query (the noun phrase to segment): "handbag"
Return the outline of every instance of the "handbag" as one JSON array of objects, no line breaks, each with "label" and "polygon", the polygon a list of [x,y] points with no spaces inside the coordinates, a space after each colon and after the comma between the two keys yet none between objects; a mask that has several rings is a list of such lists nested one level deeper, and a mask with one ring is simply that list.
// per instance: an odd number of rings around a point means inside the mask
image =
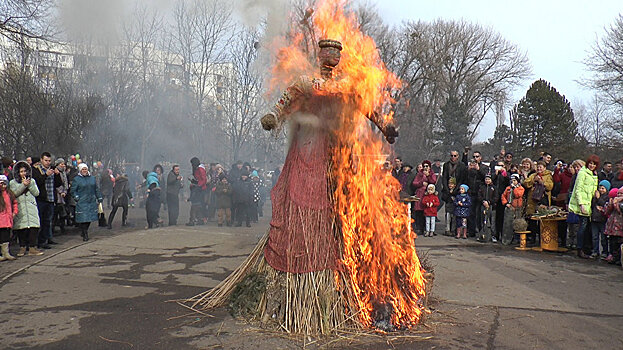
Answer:
[{"label": "handbag", "polygon": [[543,197],[545,193],[545,186],[542,184],[538,184],[538,183],[534,185],[533,191],[531,197],[532,200],[539,202]]},{"label": "handbag", "polygon": [[107,220],[106,220],[103,208],[103,204],[102,203],[98,203],[98,226],[103,227],[107,226]]}]

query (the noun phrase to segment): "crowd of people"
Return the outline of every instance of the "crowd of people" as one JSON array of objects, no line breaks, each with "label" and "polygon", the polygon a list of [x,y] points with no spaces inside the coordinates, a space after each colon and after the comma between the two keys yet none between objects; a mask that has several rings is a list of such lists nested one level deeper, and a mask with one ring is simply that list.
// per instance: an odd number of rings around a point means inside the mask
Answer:
[{"label": "crowd of people", "polygon": [[602,164],[598,155],[592,155],[584,160],[578,159],[568,163],[561,159],[556,160],[547,152],[540,154],[537,160],[526,158],[516,161],[513,153],[503,150],[489,162],[484,162],[482,152],[472,151],[466,147],[462,155],[456,149],[450,152],[448,161],[442,163],[439,158],[433,162],[426,160],[414,167],[403,162],[400,156],[394,159],[392,174],[400,182],[404,196],[415,199],[412,205],[413,229],[417,234],[426,237],[435,236],[435,223],[439,222],[438,211],[445,207],[445,223],[444,234],[459,239],[473,237],[478,241],[508,244],[518,243],[518,231],[530,232],[531,242],[539,242],[540,222],[533,217],[541,211],[556,206],[568,212],[566,220],[561,220],[558,227],[559,245],[575,250],[580,258],[599,258],[612,264],[621,264],[621,252],[623,240],[623,159],[614,165],[608,161]]},{"label": "crowd of people", "polygon": [[[54,237],[57,226],[63,235],[69,225],[78,227],[83,241],[89,241],[89,226],[94,222],[111,230],[118,210],[122,210],[121,226],[129,226],[128,211],[138,196],[140,201],[139,206],[145,208],[146,229],[165,225],[160,216],[162,209],[168,213],[168,225],[173,226],[178,224],[180,201],[187,197],[182,194],[185,187],[179,164],[173,164],[166,175],[163,165],[156,164],[151,171],[142,171],[142,182],[137,167],[120,167],[105,168],[100,162],[94,162],[92,168],[77,155],[54,159],[50,153],[45,152],[39,157],[30,157],[18,162],[3,156],[0,171],[0,261],[15,259],[8,247],[13,240],[19,245],[18,257],[26,255],[42,255],[43,251],[57,244]],[[211,163],[207,167],[194,156],[190,161],[192,171],[188,179],[188,200],[191,204],[189,226],[202,225],[215,220],[219,226],[249,226],[263,216],[263,208],[270,185],[266,183],[263,170],[253,168],[249,163],[237,162],[227,171],[221,164]],[[277,168],[272,174],[274,181],[280,172]],[[107,220],[105,208],[110,210]]]}]

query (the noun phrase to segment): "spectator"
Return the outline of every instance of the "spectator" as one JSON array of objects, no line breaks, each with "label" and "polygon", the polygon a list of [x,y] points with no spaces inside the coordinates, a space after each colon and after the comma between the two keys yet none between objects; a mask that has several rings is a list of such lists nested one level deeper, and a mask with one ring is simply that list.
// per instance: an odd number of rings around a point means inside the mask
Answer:
[{"label": "spectator", "polygon": [[224,174],[219,174],[219,180],[220,180],[217,184],[215,191],[216,199],[218,226],[222,227],[224,223],[228,226],[232,225],[231,207],[232,205],[232,188]]},{"label": "spectator", "polygon": [[459,161],[459,156],[458,151],[454,150],[450,152],[450,160],[444,163],[442,169],[442,194],[448,196],[448,184],[451,178],[454,178],[454,183],[458,186],[465,183],[467,176],[467,167],[463,163]]},{"label": "spectator", "polygon": [[32,170],[26,161],[21,161],[16,163],[13,169],[14,177],[9,183],[10,190],[14,193],[18,206],[18,213],[15,217],[13,225],[13,229],[19,240],[20,249],[17,256],[24,256],[27,248],[29,249],[28,255],[42,255],[43,253],[37,249],[38,239],[38,233],[40,224],[36,198],[39,194],[39,191],[35,181],[31,179]]},{"label": "spectator", "polygon": [[454,200],[458,194],[458,190],[454,178],[451,178],[448,183],[448,187],[446,191],[442,191],[442,199],[445,203],[445,209],[446,229],[444,235],[449,236],[454,236],[456,233],[456,221],[454,218]]},{"label": "spectator", "polygon": [[602,180],[598,185],[598,190],[593,197],[591,205],[591,227],[593,248],[591,256],[593,258],[599,257],[600,240],[601,240],[602,254],[602,258],[606,258],[609,254],[609,248],[604,233],[606,221],[606,218],[604,214],[604,210],[609,200],[608,195],[611,185],[608,180]]},{"label": "spectator", "polygon": [[208,196],[207,219],[213,222],[216,214],[216,196],[214,192],[217,184],[219,180],[218,178],[219,174],[218,163],[209,163],[209,170],[207,173],[209,180],[208,189],[207,194],[208,192]]},{"label": "spectator", "polygon": [[504,219],[505,206],[502,202],[501,195],[510,184],[510,180],[509,179],[510,175],[504,167],[504,160],[499,160],[493,169],[493,181],[496,187],[496,192],[498,195],[496,199],[495,218],[495,233],[492,237],[492,241],[495,242],[501,237],[503,229]]},{"label": "spectator", "polygon": [[68,214],[66,198],[69,191],[69,183],[66,172],[66,164],[64,158],[57,158],[55,162],[55,167],[58,171],[62,182],[61,186],[56,187],[56,202],[54,210],[54,226],[59,226],[60,228],[61,234],[65,234],[65,223],[69,215]]},{"label": "spectator", "polygon": [[550,153],[546,152],[544,152],[542,158],[542,159],[545,164],[546,170],[551,171],[555,170],[552,164],[552,156]]},{"label": "spectator", "polygon": [[9,251],[9,246],[11,233],[12,227],[13,229],[14,218],[18,213],[18,205],[14,195],[8,188],[9,181],[6,175],[0,173],[0,248],[1,252],[0,261],[9,260],[15,260],[15,257],[12,256]]},{"label": "spectator", "polygon": [[111,209],[111,201],[113,193],[114,182],[114,178],[111,169],[106,169],[101,175],[100,184],[101,192],[108,209]]},{"label": "spectator", "polygon": [[440,159],[435,159],[431,167],[432,170],[435,174],[438,179],[440,179],[441,172],[442,168],[441,161]]},{"label": "spectator", "polygon": [[478,163],[474,158],[469,163],[467,174],[467,178],[465,183],[468,186],[469,190],[468,194],[472,200],[470,215],[468,219],[468,233],[470,237],[475,237],[477,231],[481,230],[481,206],[478,197],[479,190],[484,182],[484,174],[482,173]]},{"label": "spectator", "polygon": [[396,177],[397,179],[402,172],[403,162],[401,157],[395,157],[392,169],[392,176]]},{"label": "spectator", "polygon": [[[557,206],[567,210],[567,205],[569,198],[569,194],[571,182],[575,173],[575,167],[563,163],[561,166],[556,166],[553,178],[555,183],[559,183],[559,194],[554,198],[552,198],[552,202]],[[567,237],[568,225],[567,221],[559,221],[558,223],[559,241],[560,246],[564,247],[568,245]]]},{"label": "spectator", "polygon": [[487,174],[485,177],[483,186],[479,189],[478,196],[478,200],[481,207],[482,215],[482,219],[481,228],[478,240],[482,242],[487,242],[492,241],[497,242],[493,234],[494,224],[493,219],[495,216],[494,211],[498,196],[495,185],[493,183],[491,175]]},{"label": "spectator", "polygon": [[611,182],[612,188],[618,188],[623,187],[623,158],[621,161],[616,164],[617,168],[617,170],[614,174]]},{"label": "spectator", "polygon": [[525,190],[521,185],[519,181],[521,177],[517,174],[512,174],[510,177],[510,185],[505,190],[501,197],[501,201],[505,208],[504,226],[501,238],[502,244],[506,245],[511,244],[514,233],[513,223],[515,219],[519,219],[522,217],[523,199]]},{"label": "spectator", "polygon": [[[567,247],[571,249],[576,249],[577,232],[579,227],[579,219],[578,215],[570,211],[569,210],[568,216],[566,221],[568,226],[567,243]],[[569,190],[567,204],[567,209],[571,197],[577,176],[580,171],[586,164],[583,160],[577,159],[572,163],[570,167],[572,170],[573,175],[570,182],[569,186]]]},{"label": "spectator", "polygon": [[519,172],[520,178],[520,182],[524,181],[531,175],[536,172],[533,161],[529,158],[523,158],[521,162],[521,167]]},{"label": "spectator", "polygon": [[[193,178],[189,179],[191,183],[190,187],[191,193],[191,211],[188,226],[193,226],[196,224],[205,224],[207,220],[205,216],[204,207],[205,206],[204,201],[208,180],[205,168],[197,157],[193,157],[190,161],[192,169]],[[239,166],[243,166],[241,162]]]},{"label": "spectator", "polygon": [[112,200],[112,210],[109,217],[108,224],[108,229],[112,229],[112,224],[118,208],[122,208],[122,226],[128,226],[127,220],[128,208],[130,201],[133,197],[131,192],[128,178],[126,174],[122,174],[118,176],[117,175],[113,189]]},{"label": "spectator", "polygon": [[43,152],[40,160],[36,162],[33,168],[33,177],[39,190],[39,196],[37,196],[37,203],[40,220],[40,228],[38,240],[38,244],[39,248],[50,249],[50,245],[54,245],[52,227],[54,215],[54,207],[56,200],[56,188],[62,185],[62,181],[60,177],[58,169],[52,169],[51,165],[52,161],[50,153]]},{"label": "spectator", "polygon": [[436,227],[437,209],[440,203],[439,199],[436,192],[434,184],[430,183],[427,187],[426,192],[421,201],[424,208],[423,212],[425,217],[425,230],[424,237],[431,237],[437,234],[435,232]]},{"label": "spectator", "polygon": [[415,180],[416,173],[412,171],[413,167],[409,164],[404,164],[401,169],[401,171],[397,178],[401,186],[401,190],[405,195],[412,196],[415,194],[415,190],[412,185],[414,178]]},{"label": "spectator", "polygon": [[623,257],[621,253],[621,244],[623,240],[623,187],[617,189],[615,188],[611,190],[609,196],[610,198],[606,208],[605,214],[608,218],[606,224],[604,233],[608,238],[610,255],[606,259],[607,262],[611,264],[621,264]]},{"label": "spectator", "polygon": [[591,155],[586,161],[586,165],[578,172],[569,205],[569,210],[579,216],[579,225],[577,235],[577,248],[578,256],[582,258],[587,258],[589,257],[584,250],[584,235],[585,231],[588,226],[591,213],[591,205],[592,199],[598,186],[597,170],[599,166],[600,161],[599,157],[595,155]]},{"label": "spectator", "polygon": [[455,238],[459,239],[460,238],[467,239],[467,220],[470,214],[471,205],[472,201],[470,196],[468,195],[469,187],[463,183],[459,188],[459,193],[456,197],[454,202],[455,210],[454,212],[456,220],[457,234]]},{"label": "spectator", "polygon": [[426,192],[428,184],[435,184],[437,180],[435,175],[431,169],[431,161],[426,160],[421,163],[422,167],[422,171],[417,172],[412,183],[416,197],[420,199],[420,201],[415,201],[413,207],[415,222],[415,228],[414,230],[417,235],[421,235],[425,230],[425,224],[424,207],[421,200]]},{"label": "spectator", "polygon": [[179,192],[183,186],[182,177],[180,174],[180,168],[178,164],[173,165],[171,170],[167,176],[166,197],[167,204],[168,208],[168,225],[171,226],[177,225],[177,220],[179,216]]},{"label": "spectator", "polygon": [[233,184],[233,193],[232,200],[233,204],[236,209],[236,227],[242,226],[242,221],[245,221],[247,227],[251,227],[251,223],[250,208],[253,203],[253,186],[249,178],[249,173],[243,170],[241,174],[240,179]]},{"label": "spectator", "polygon": [[603,166],[601,171],[600,171],[598,175],[598,179],[600,182],[604,180],[606,180],[611,183],[614,177],[612,162],[606,161]]},{"label": "spectator", "polygon": [[159,217],[160,206],[162,202],[160,182],[158,176],[157,172],[151,172],[146,176],[147,194],[146,203],[145,203],[147,223],[148,224],[147,228],[149,229],[160,226],[162,222]]},{"label": "spectator", "polygon": [[167,182],[165,178],[164,171],[164,170],[161,164],[156,164],[153,169],[153,170],[157,175],[160,191],[161,200],[161,204],[164,206],[164,210],[167,211],[168,210],[167,206],[166,197],[166,188]]},{"label": "spectator", "polygon": [[551,206],[551,191],[553,188],[553,176],[546,168],[546,164],[542,161],[537,162],[537,163],[537,168],[536,172],[531,174],[527,179],[525,179],[522,185],[528,191],[526,213],[527,215],[531,215],[535,213],[538,206],[540,205]]},{"label": "spectator", "polygon": [[504,159],[505,166],[506,170],[510,170],[510,168],[513,163],[514,156],[512,152],[505,152]]},{"label": "spectator", "polygon": [[90,174],[88,166],[84,163],[78,164],[78,176],[73,180],[71,193],[76,201],[76,222],[80,228],[83,241],[89,241],[88,230],[91,222],[98,220],[98,203],[103,203],[103,197],[97,185],[95,177]]}]

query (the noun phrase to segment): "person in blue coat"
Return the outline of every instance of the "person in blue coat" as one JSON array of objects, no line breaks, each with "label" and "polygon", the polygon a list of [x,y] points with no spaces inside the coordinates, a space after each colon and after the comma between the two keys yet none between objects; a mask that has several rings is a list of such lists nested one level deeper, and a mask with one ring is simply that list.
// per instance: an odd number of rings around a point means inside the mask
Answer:
[{"label": "person in blue coat", "polygon": [[78,175],[73,180],[71,184],[71,194],[76,202],[76,209],[75,220],[81,230],[81,236],[83,237],[83,241],[89,241],[88,229],[91,222],[98,220],[98,204],[103,202],[103,197],[97,185],[95,177],[90,174],[88,166],[84,163],[78,164]]},{"label": "person in blue coat", "polygon": [[454,212],[456,219],[457,235],[455,238],[460,238],[467,239],[467,219],[470,215],[472,202],[471,198],[468,193],[469,188],[467,184],[462,184],[459,188],[459,194],[455,198],[454,203],[455,207]]}]

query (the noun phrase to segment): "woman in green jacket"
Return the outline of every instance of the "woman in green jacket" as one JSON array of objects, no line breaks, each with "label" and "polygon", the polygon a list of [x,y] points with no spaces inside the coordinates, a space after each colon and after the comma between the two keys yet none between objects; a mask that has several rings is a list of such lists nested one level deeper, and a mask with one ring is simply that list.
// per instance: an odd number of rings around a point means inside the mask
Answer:
[{"label": "woman in green jacket", "polygon": [[584,235],[585,231],[588,225],[591,214],[591,205],[592,199],[596,192],[598,187],[598,177],[596,171],[599,167],[600,159],[597,155],[591,155],[586,161],[586,165],[578,172],[569,205],[569,210],[579,216],[579,228],[577,234],[577,253],[579,257],[584,258],[590,257],[583,251]]},{"label": "woman in green jacket", "polygon": [[9,188],[15,195],[18,205],[19,212],[14,219],[13,229],[19,239],[20,249],[17,256],[24,256],[26,251],[26,247],[29,246],[29,251],[28,255],[42,255],[43,253],[37,249],[37,243],[38,233],[40,226],[38,210],[36,198],[40,193],[35,181],[31,177],[32,171],[30,165],[23,161],[18,161],[13,169],[13,174],[14,178],[9,182]]}]

